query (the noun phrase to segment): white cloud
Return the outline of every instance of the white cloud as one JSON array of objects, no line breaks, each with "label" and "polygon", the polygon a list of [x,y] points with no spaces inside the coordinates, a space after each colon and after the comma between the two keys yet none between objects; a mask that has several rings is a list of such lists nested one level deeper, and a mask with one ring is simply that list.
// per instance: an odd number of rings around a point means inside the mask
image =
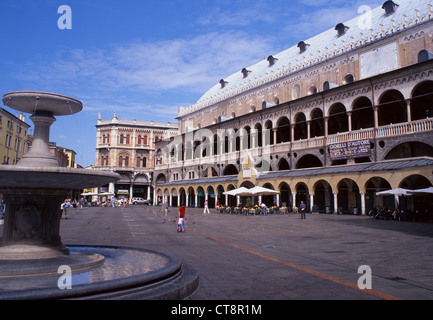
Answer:
[{"label": "white cloud", "polygon": [[268,39],[255,38],[243,32],[205,33],[188,39],[165,40],[156,42],[134,42],[101,49],[76,49],[60,51],[51,62],[30,62],[23,66],[15,76],[21,80],[30,81],[52,86],[56,85],[71,88],[82,88],[85,82],[87,90],[92,90],[93,95],[103,92],[121,92],[130,91],[151,92],[177,90],[187,90],[198,94],[209,88],[218,81],[220,77],[225,77],[241,69],[249,64],[255,63],[262,57],[270,52],[271,45]]}]

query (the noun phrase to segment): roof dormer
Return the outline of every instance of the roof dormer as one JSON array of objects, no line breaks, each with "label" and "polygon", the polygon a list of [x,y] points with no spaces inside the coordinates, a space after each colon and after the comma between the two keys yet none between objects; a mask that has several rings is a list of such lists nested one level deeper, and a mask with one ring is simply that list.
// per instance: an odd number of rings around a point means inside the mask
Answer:
[{"label": "roof dormer", "polygon": [[245,68],[243,68],[241,72],[243,75],[244,80],[247,76],[248,78],[249,73],[253,72],[249,70],[248,70]]},{"label": "roof dormer", "polygon": [[223,79],[221,79],[219,83],[220,83],[221,87],[222,90],[228,83],[228,82]]},{"label": "roof dormer", "polygon": [[305,52],[310,45],[304,42],[304,41],[300,41],[302,42],[299,42],[297,46],[300,50],[300,54],[301,53]]},{"label": "roof dormer", "polygon": [[279,60],[271,55],[267,58],[267,60],[269,63],[269,67],[272,67],[276,62],[277,61]]},{"label": "roof dormer", "polygon": [[340,23],[336,25],[335,30],[337,31],[338,35],[338,37],[342,36],[346,33],[349,28],[349,27],[344,25],[343,23]]},{"label": "roof dormer", "polygon": [[387,16],[393,14],[396,10],[399,5],[390,0],[388,0],[383,4],[382,9],[386,10],[385,11],[385,15]]}]

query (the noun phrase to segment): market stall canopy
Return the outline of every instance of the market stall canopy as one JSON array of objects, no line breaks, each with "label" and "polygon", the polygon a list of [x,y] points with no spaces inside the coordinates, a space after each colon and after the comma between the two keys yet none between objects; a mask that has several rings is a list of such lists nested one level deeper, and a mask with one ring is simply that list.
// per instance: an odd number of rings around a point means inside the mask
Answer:
[{"label": "market stall canopy", "polygon": [[395,189],[387,190],[385,191],[377,192],[376,195],[380,195],[384,196],[389,195],[406,196],[409,196],[413,194],[409,193],[412,191],[407,189],[401,188],[397,188]]}]

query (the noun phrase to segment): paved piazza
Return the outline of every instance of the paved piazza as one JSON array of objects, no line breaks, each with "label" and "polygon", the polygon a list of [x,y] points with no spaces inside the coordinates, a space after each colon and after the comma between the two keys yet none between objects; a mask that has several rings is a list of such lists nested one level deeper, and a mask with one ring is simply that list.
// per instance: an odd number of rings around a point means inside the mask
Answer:
[{"label": "paved piazza", "polygon": [[[130,206],[126,208],[86,208],[82,210],[71,210],[69,220],[61,220],[61,233],[64,244],[76,244],[128,246],[160,250],[175,255],[198,270],[200,278],[200,288],[187,300],[362,300],[391,299],[424,300],[433,298],[433,224],[422,223],[387,221],[372,221],[367,216],[308,214],[304,221],[297,215],[244,216],[212,213],[203,216],[202,209],[187,208],[187,232],[177,233],[175,219],[177,213],[173,207],[165,219],[160,207]],[[366,275],[357,271],[360,266],[369,266],[373,274],[371,283],[372,289],[359,290],[358,279]]]}]

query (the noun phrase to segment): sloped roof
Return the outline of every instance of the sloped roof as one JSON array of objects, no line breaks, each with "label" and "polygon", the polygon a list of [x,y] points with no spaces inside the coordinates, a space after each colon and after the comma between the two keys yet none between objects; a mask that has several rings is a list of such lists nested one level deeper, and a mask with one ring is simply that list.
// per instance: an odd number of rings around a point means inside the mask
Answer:
[{"label": "sloped roof", "polygon": [[[431,0],[418,0],[414,1],[404,0],[394,0],[397,6],[393,14],[386,15],[382,6],[375,8],[342,24],[347,27],[344,35],[339,36],[334,27],[309,39],[299,39],[308,45],[306,50],[301,53],[300,48],[296,45],[280,53],[270,56],[277,59],[272,66],[268,60],[263,60],[249,67],[244,68],[226,78],[218,80],[216,84],[201,97],[195,105],[185,108],[179,107],[179,116],[187,114],[231,97],[243,92],[298,71],[302,69],[381,39],[390,35],[432,19],[433,15]],[[224,80],[225,86],[221,86],[220,80]],[[371,26],[365,25],[367,21],[371,21]],[[371,20],[365,18],[371,14]],[[336,26],[342,22],[336,20]],[[245,69],[250,72],[245,76]]]}]

